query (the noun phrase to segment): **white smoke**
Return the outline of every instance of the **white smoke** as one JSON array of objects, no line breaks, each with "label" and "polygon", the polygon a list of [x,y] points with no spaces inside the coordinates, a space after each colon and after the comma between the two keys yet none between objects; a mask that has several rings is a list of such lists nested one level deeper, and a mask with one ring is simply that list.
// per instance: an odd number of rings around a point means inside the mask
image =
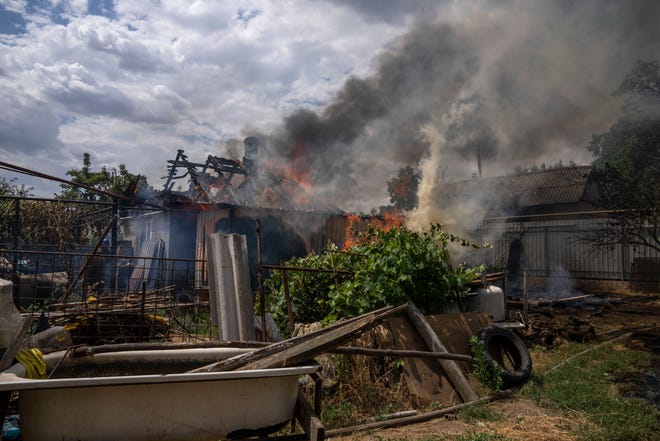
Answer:
[{"label": "white smoke", "polygon": [[[418,206],[408,214],[406,222],[408,227],[414,230],[421,230],[438,223],[456,226],[458,213],[445,210],[443,206],[438,204],[438,187],[442,185],[443,180],[444,162],[446,156],[450,156],[451,146],[445,135],[453,125],[463,125],[465,120],[475,111],[475,105],[471,100],[459,99],[452,106],[447,113],[441,115],[436,124],[426,124],[420,128],[422,138],[429,146],[429,150],[420,163],[421,179],[418,190]],[[462,138],[459,142],[466,141]]]}]

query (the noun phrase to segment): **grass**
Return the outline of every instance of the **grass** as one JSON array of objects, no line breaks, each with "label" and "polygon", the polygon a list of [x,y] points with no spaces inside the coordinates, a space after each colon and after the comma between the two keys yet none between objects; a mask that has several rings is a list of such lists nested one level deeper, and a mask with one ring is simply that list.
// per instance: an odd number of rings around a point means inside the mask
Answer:
[{"label": "grass", "polygon": [[480,403],[467,407],[460,411],[460,415],[466,422],[471,423],[476,421],[497,422],[502,420],[502,415],[490,409],[486,403]]},{"label": "grass", "polygon": [[380,359],[375,357],[333,355],[328,358],[335,367],[337,386],[333,392],[323,398],[323,405],[321,415],[321,419],[327,429],[351,426],[375,420],[381,420],[388,414],[413,408],[405,382],[400,381],[400,367],[396,360]]},{"label": "grass", "polygon": [[337,428],[353,426],[360,422],[356,406],[348,401],[344,401],[332,404],[324,407],[320,416],[326,428]]},{"label": "grass", "polygon": [[[660,431],[659,414],[656,408],[639,399],[624,397],[613,380],[615,376],[638,373],[650,367],[652,357],[650,353],[630,349],[622,345],[608,345],[576,358],[555,370],[543,369],[520,391],[532,398],[541,406],[558,409],[569,415],[580,414],[586,416],[588,423],[579,427],[577,435],[581,440],[616,441],[648,441],[658,439],[655,434]],[[545,361],[544,366],[551,366],[589,347],[588,345],[570,344],[558,349]]]}]

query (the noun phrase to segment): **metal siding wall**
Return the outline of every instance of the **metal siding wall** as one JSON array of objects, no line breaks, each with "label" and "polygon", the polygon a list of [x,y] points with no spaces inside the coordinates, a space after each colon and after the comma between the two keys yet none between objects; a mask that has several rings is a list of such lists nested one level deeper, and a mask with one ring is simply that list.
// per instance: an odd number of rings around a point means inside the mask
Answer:
[{"label": "metal siding wall", "polygon": [[476,230],[470,238],[474,240],[488,240],[493,247],[480,253],[471,253],[472,264],[484,263],[492,270],[506,269],[509,245],[514,238],[521,237],[525,257],[520,266],[526,269],[530,275],[549,276],[556,268],[562,268],[571,273],[572,277],[614,280],[629,279],[631,272],[631,265],[636,257],[649,257],[660,258],[660,252],[647,248],[637,248],[616,246],[612,251],[600,250],[594,253],[589,252],[591,245],[580,240],[580,235],[589,230],[602,227],[602,219],[592,220],[577,219],[573,220],[517,223],[495,223]]}]

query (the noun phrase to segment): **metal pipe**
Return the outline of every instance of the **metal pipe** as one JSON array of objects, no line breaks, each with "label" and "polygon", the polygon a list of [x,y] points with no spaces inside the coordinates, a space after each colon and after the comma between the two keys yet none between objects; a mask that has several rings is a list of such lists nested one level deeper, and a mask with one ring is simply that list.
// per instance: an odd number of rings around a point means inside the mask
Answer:
[{"label": "metal pipe", "polygon": [[[49,255],[73,257],[91,257],[95,254],[87,253],[77,253],[67,252],[51,251],[29,250],[7,249],[2,249],[3,253],[28,253],[38,255]],[[111,258],[137,259],[167,261],[190,262],[194,262],[205,261],[199,259],[181,258],[177,258],[155,257],[147,256],[121,255],[112,255]]]},{"label": "metal pipe", "polygon": [[472,362],[472,357],[467,355],[427,351],[405,350],[374,349],[361,347],[349,346],[342,346],[327,351],[331,353],[350,355],[383,356],[398,357],[423,358],[431,358],[449,360]]},{"label": "metal pipe", "polygon": [[529,302],[527,282],[527,270],[523,270],[523,317],[525,328],[527,330],[529,326],[528,319],[528,312]]},{"label": "metal pipe", "polygon": [[[513,396],[514,390],[507,390],[496,394],[461,404],[412,416],[403,417],[353,426],[327,430],[325,433],[326,438],[344,436],[353,433],[385,428],[409,425],[423,422],[438,418],[447,414],[454,413],[466,408],[474,405],[487,403]],[[304,433],[300,434],[296,434],[277,436],[272,436],[264,438],[256,438],[252,441],[303,441],[308,439],[308,435]]]},{"label": "metal pipe", "polygon": [[257,268],[258,286],[260,302],[260,310],[262,330],[262,337],[263,341],[267,341],[265,303],[265,296],[263,284],[263,268],[262,261],[261,222],[259,218],[256,221],[257,249]]},{"label": "metal pipe", "polygon": [[[14,214],[13,237],[13,245],[16,250],[19,246],[20,226],[20,200],[16,199],[14,202]],[[18,278],[17,270],[18,262],[18,253],[15,253],[13,260],[13,267],[12,276]]]},{"label": "metal pipe", "polygon": [[104,205],[108,206],[112,204],[104,201],[91,201],[81,200],[59,199],[48,198],[32,197],[27,197],[8,195],[0,195],[0,199],[16,199],[28,201],[42,202],[65,203],[72,203],[76,204],[89,205]]},{"label": "metal pipe", "polygon": [[65,304],[73,289],[82,276],[85,271],[91,260],[91,257],[96,255],[111,227],[116,223],[117,218],[118,217],[114,216],[101,235],[94,248],[91,255],[89,256],[80,270],[76,278],[72,281],[71,285],[67,289],[65,295],[64,293],[63,301]]},{"label": "metal pipe", "polygon": [[342,270],[337,270],[316,268],[294,267],[278,265],[261,264],[261,268],[280,270],[302,271],[313,272],[339,273],[346,274],[352,274],[352,271]]},{"label": "metal pipe", "polygon": [[90,186],[74,182],[54,176],[43,173],[0,161],[0,168],[32,176],[55,181],[69,185],[85,189],[111,197],[117,198],[128,201],[135,202],[136,198],[116,193],[98,189]]}]

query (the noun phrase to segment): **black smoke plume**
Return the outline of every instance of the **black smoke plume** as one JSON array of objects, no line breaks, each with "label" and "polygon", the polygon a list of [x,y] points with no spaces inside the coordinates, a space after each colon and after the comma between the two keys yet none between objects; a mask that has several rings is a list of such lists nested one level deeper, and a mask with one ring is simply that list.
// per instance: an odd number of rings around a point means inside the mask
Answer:
[{"label": "black smoke plume", "polygon": [[[401,166],[417,164],[428,155],[429,141],[419,134],[421,128],[428,125],[442,129],[444,142],[441,166],[443,179],[467,179],[477,169],[476,156],[479,150],[485,174],[492,176],[512,170],[513,166],[574,161],[583,164],[591,159],[585,148],[592,135],[604,131],[618,118],[621,103],[612,93],[636,60],[657,59],[660,53],[660,2],[649,0],[619,1],[615,0],[551,1],[508,0],[473,2],[461,5],[440,3],[432,19],[428,2],[423,2],[425,18],[417,20],[408,32],[389,44],[377,57],[374,75],[363,78],[351,77],[321,113],[301,109],[285,117],[278,130],[261,136],[272,153],[307,171],[317,193],[350,210],[366,210],[387,202],[387,182]],[[462,105],[461,119],[452,120],[452,111]]]}]

